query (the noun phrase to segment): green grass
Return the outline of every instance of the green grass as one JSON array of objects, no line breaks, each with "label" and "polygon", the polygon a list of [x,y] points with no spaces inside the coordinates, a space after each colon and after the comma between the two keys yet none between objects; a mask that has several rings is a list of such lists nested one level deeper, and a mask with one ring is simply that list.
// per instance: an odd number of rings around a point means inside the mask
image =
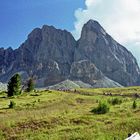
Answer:
[{"label": "green grass", "polygon": [[[7,98],[5,93],[0,93],[0,140],[10,139],[25,140],[116,140],[122,140],[126,138],[128,133],[140,132],[140,99],[136,99],[137,104],[137,108],[135,109],[132,108],[133,102],[136,98],[128,97],[119,97],[122,102],[121,104],[111,105],[110,103],[110,111],[105,114],[95,114],[90,111],[98,106],[99,102],[103,101],[107,102],[115,97],[101,95],[105,92],[110,92],[113,94],[131,94],[140,93],[140,87],[131,87],[129,88],[100,89],[78,89],[78,93],[71,92],[67,93],[59,91],[39,91],[35,93],[33,92],[29,94],[25,93],[17,97]],[[10,101],[15,101],[16,105],[13,109],[9,109]]]}]

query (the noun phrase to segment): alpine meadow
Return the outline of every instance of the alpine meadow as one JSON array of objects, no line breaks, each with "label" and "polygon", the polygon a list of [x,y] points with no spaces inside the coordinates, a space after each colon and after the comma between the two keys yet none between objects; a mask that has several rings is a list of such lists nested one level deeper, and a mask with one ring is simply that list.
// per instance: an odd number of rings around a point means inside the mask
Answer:
[{"label": "alpine meadow", "polygon": [[140,4],[139,0],[114,0],[110,1],[96,0],[53,0],[42,0],[38,1],[32,0],[16,0],[10,1],[6,0],[0,2],[0,31],[0,140],[140,140],[140,59],[139,55],[140,51],[140,22],[139,18],[140,10]]}]

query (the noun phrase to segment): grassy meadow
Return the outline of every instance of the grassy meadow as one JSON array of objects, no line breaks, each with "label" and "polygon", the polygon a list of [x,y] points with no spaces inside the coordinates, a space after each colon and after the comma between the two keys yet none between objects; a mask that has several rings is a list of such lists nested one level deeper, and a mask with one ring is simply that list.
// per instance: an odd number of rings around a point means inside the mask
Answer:
[{"label": "grassy meadow", "polygon": [[[65,92],[61,91],[53,91],[47,90],[28,93],[22,93],[22,95],[12,97],[8,98],[4,92],[0,93],[0,140],[123,140],[127,137],[128,133],[140,132],[140,98],[133,97],[136,93],[140,95],[140,87],[130,87],[128,88],[123,88],[101,89],[77,89],[76,92],[72,91]],[[95,108],[96,108],[101,101],[107,102],[107,103],[110,108],[109,112],[105,114],[96,114],[90,111]],[[109,102],[116,98],[122,102],[114,105]],[[12,101],[16,104],[14,108],[9,108],[10,101]],[[136,100],[137,106],[134,110],[132,107],[134,100]],[[106,93],[111,93],[111,95],[106,95]],[[127,96],[121,96],[125,94]]]}]

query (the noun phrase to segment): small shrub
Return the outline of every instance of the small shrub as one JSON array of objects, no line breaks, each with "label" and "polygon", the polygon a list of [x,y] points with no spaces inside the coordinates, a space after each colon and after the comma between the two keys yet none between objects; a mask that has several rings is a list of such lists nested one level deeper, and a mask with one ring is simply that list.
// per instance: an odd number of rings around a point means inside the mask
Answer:
[{"label": "small shrub", "polygon": [[137,108],[137,104],[135,99],[132,106],[133,109],[136,109]]},{"label": "small shrub", "polygon": [[28,103],[24,106],[26,106],[28,108],[32,106],[32,104]]},{"label": "small shrub", "polygon": [[114,98],[108,101],[108,102],[113,105],[118,105],[122,103],[122,100],[118,98]]},{"label": "small shrub", "polygon": [[95,113],[96,114],[103,114],[108,113],[110,108],[109,109],[109,105],[105,102],[100,102],[97,108],[94,108],[91,112]]},{"label": "small shrub", "polygon": [[96,103],[99,103],[99,100],[96,100]]},{"label": "small shrub", "polygon": [[9,108],[15,108],[16,104],[14,101],[10,101]]}]

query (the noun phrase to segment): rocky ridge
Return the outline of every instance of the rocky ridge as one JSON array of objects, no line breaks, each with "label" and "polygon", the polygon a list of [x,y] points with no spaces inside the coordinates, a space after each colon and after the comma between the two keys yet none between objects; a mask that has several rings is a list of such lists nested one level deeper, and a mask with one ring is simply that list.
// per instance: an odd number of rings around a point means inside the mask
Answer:
[{"label": "rocky ridge", "polygon": [[131,86],[140,84],[140,71],[136,60],[134,56],[128,50],[113,39],[103,28],[98,22],[93,20],[89,20],[83,27],[80,39],[77,42],[71,34],[71,33],[65,30],[56,29],[55,27],[51,26],[45,25],[41,28],[36,28],[29,34],[27,39],[19,48],[14,50],[11,48],[5,49],[0,47],[0,82],[7,82],[14,73],[20,73],[24,80],[31,76],[32,76],[37,80],[36,85],[39,87],[44,87],[56,84],[70,78],[71,81],[80,81],[93,87],[114,87],[123,85],[124,86]]}]

